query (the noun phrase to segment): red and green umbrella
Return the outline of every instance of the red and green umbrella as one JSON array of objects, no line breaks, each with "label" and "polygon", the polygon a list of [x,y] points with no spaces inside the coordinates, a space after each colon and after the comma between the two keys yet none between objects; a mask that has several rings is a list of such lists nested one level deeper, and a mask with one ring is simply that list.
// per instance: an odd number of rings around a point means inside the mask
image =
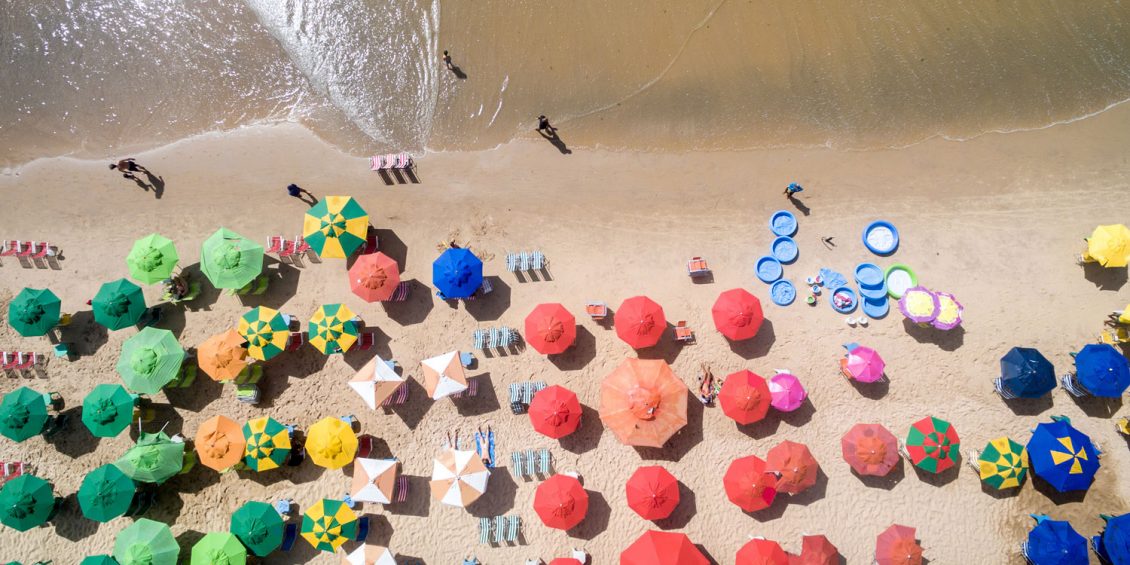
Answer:
[{"label": "red and green umbrella", "polygon": [[939,473],[948,469],[957,464],[960,457],[960,439],[955,429],[949,422],[933,417],[927,417],[914,423],[911,427],[906,440],[906,449],[913,464],[920,468],[933,473]]},{"label": "red and green umbrella", "polygon": [[59,323],[61,312],[61,300],[48,289],[39,289],[25,288],[10,302],[8,312],[9,324],[22,336],[31,337],[44,335]]}]

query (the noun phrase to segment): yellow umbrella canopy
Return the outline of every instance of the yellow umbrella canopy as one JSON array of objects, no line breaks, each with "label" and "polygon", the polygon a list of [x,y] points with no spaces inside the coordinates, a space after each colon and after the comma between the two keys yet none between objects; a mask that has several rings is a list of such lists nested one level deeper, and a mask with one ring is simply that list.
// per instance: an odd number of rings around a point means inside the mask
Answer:
[{"label": "yellow umbrella canopy", "polygon": [[365,243],[368,234],[369,216],[353,198],[345,196],[327,196],[307,211],[304,217],[303,238],[320,257],[344,258],[350,255]]},{"label": "yellow umbrella canopy", "polygon": [[1126,267],[1130,259],[1130,230],[1123,224],[1098,226],[1087,240],[1087,250],[1083,257],[1085,261],[1100,263],[1104,267]]},{"label": "yellow umbrella canopy", "polygon": [[301,536],[309,542],[316,549],[326,552],[336,552],[345,542],[356,538],[358,531],[358,519],[355,513],[343,502],[339,500],[322,499],[308,510],[303,517],[301,529]]},{"label": "yellow umbrella canopy", "polygon": [[337,469],[343,467],[353,461],[358,445],[358,440],[350,425],[338,418],[328,417],[319,421],[310,427],[307,434],[306,450],[314,464],[329,469]]},{"label": "yellow umbrella canopy", "polygon": [[289,336],[289,324],[279,312],[271,308],[259,306],[246,313],[240,318],[238,326],[238,334],[248,341],[247,352],[251,357],[264,361],[268,360],[285,350]]},{"label": "yellow umbrella canopy", "polygon": [[347,351],[357,342],[359,335],[358,323],[354,321],[355,315],[353,311],[343,304],[326,304],[317,309],[310,320],[309,327],[310,344],[324,354]]}]

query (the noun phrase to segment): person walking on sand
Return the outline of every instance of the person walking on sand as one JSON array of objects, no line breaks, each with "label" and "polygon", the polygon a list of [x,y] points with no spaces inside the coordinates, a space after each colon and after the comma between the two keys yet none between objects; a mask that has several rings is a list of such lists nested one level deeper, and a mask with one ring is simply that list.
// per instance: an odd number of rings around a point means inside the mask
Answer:
[{"label": "person walking on sand", "polygon": [[[314,206],[317,202],[317,200],[312,193],[292,183],[287,186],[287,190],[289,195],[309,204],[310,206]],[[302,198],[303,193],[309,197],[309,202]]]},{"label": "person walking on sand", "polygon": [[784,193],[787,198],[792,199],[795,197],[794,195],[804,190],[799,184],[795,183],[790,183],[786,188]]},{"label": "person walking on sand", "polygon": [[454,66],[452,62],[452,59],[448,51],[444,49],[442,57],[442,60],[448,70],[454,70]]},{"label": "person walking on sand", "polygon": [[135,172],[146,172],[146,169],[136,163],[134,158],[130,157],[130,158],[121,159],[116,163],[111,163],[109,166],[110,170],[117,170],[122,172],[124,178],[132,180],[136,180]]},{"label": "person walking on sand", "polygon": [[557,137],[557,128],[553,127],[545,115],[540,115],[538,118],[538,126],[536,131],[540,133],[544,132],[549,137]]}]

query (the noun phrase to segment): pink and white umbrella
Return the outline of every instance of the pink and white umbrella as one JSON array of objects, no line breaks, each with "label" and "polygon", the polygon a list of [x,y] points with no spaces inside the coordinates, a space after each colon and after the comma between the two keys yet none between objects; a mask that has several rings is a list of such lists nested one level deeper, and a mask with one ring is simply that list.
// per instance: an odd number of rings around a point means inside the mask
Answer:
[{"label": "pink and white umbrella", "polygon": [[787,372],[779,372],[768,380],[768,387],[771,394],[771,405],[781,411],[790,412],[800,407],[807,397],[807,393],[800,381],[795,375]]},{"label": "pink and white umbrella", "polygon": [[885,367],[885,363],[878,353],[870,348],[852,344],[848,346],[848,351],[841,363],[842,370],[848,377],[864,383],[876,382],[883,378]]}]

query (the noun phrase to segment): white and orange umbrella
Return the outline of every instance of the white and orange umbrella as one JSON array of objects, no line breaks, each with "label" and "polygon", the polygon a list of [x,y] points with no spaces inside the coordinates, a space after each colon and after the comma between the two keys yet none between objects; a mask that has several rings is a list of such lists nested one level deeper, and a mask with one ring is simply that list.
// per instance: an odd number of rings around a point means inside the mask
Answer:
[{"label": "white and orange umbrella", "polygon": [[342,565],[396,565],[395,557],[392,551],[386,547],[366,544],[362,544],[353,551],[342,557]]},{"label": "white and orange umbrella", "polygon": [[390,503],[392,498],[394,485],[396,481],[398,461],[394,459],[382,459],[356,458],[354,462],[354,472],[351,487],[351,498],[358,501],[386,504]]},{"label": "white and orange umbrella", "polygon": [[425,388],[429,396],[433,399],[439,399],[468,389],[467,378],[460,360],[459,351],[453,351],[439,356],[426,359],[421,362],[423,371]]},{"label": "white and orange umbrella", "polygon": [[404,383],[405,379],[396,373],[388,363],[380,357],[376,357],[361,368],[349,382],[349,386],[356,391],[370,408],[374,410],[398,389]]},{"label": "white and orange umbrella", "polygon": [[486,490],[490,473],[475,451],[447,449],[434,460],[432,478],[430,485],[433,496],[442,503],[459,507],[465,507],[480,497]]}]

